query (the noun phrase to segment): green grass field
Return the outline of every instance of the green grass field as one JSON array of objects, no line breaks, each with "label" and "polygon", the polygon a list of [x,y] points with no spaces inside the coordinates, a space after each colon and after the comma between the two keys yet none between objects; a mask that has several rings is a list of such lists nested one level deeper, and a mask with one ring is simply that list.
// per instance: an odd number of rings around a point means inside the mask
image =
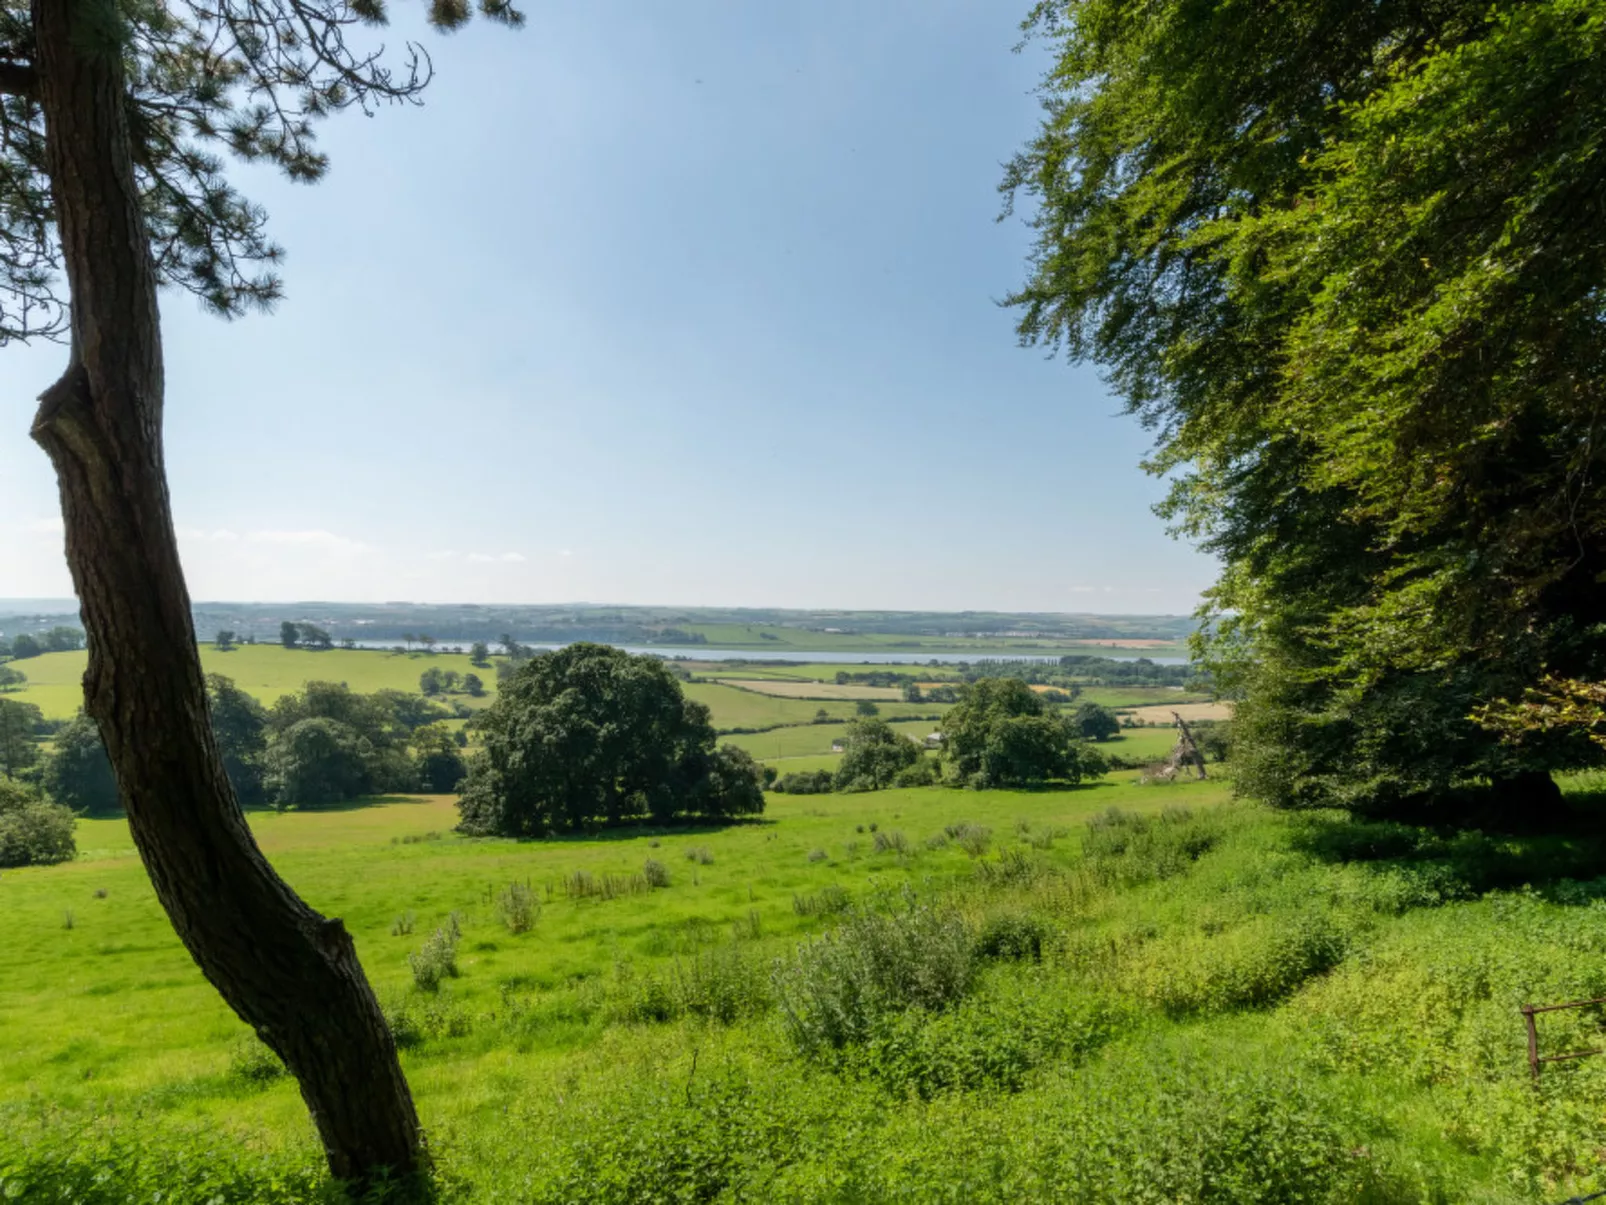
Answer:
[{"label": "green grass field", "polygon": [[[408,1042],[402,1055],[450,1202],[855,1201],[1543,1202],[1600,1186],[1606,1059],[1555,1065],[1531,1085],[1517,1005],[1606,995],[1606,882],[1589,879],[1602,853],[1594,843],[1436,838],[1414,830],[1227,806],[1225,782],[1142,788],[1126,775],[1076,791],[982,792],[937,788],[851,796],[772,797],[764,822],[717,830],[646,832],[526,844],[455,837],[451,801],[434,798],[250,818],[264,849],[299,892],[350,927],[367,970]],[[274,1202],[321,1200],[317,1155],[300,1099],[204,982],[175,939],[118,821],[84,822],[78,862],[0,876],[7,935],[0,959],[0,1191],[17,1200]],[[828,931],[848,940],[832,891],[891,923],[916,925],[905,891],[953,920],[909,930],[896,965],[939,967],[945,933],[1037,936],[1042,961],[993,956],[945,1007],[889,1014],[877,1044],[811,1055],[791,1042],[780,999],[805,1002],[840,975],[805,946]],[[462,928],[457,974],[433,994],[413,986],[407,958],[453,912]],[[650,858],[669,868],[668,887],[574,899],[563,886],[575,872],[632,876]],[[528,882],[542,907],[531,931],[514,936],[494,914],[494,896],[511,881]],[[1546,1052],[1589,1042],[1592,1018],[1563,1012],[1542,1019]],[[941,835],[959,821],[991,829],[979,858]],[[1086,822],[1114,804],[1149,819],[1093,831]]]},{"label": "green grass field", "polygon": [[[745,749],[758,759],[768,761],[806,756],[830,754],[832,743],[842,740],[846,733],[844,725],[810,725],[774,729],[767,732],[748,734],[734,734],[721,738],[723,743],[730,743]],[[922,740],[929,733],[940,726],[926,720],[892,721],[892,727],[911,739]]]},{"label": "green grass field", "polygon": [[[856,716],[856,703],[844,701],[780,698],[717,683],[695,682],[684,685],[686,696],[710,706],[716,728],[770,728],[780,725],[808,725],[819,711],[824,710],[831,718],[846,720]],[[889,700],[877,702],[880,717],[889,720],[900,718],[940,714],[952,705],[922,703],[912,704]]]},{"label": "green grass field", "polygon": [[[1187,656],[1186,642],[1124,644],[1117,642],[1078,643],[1046,637],[1030,638],[958,637],[894,634],[823,632],[777,625],[753,624],[682,624],[683,630],[704,636],[708,647],[722,649],[753,649],[778,653],[839,652],[900,652],[938,654],[986,653],[1031,656],[1058,656],[1077,653],[1161,656]],[[689,646],[683,651],[694,657],[696,646]]]},{"label": "green grass field", "polygon": [[[266,705],[314,680],[343,682],[362,694],[388,688],[417,694],[421,674],[429,668],[479,674],[489,694],[478,700],[459,693],[448,697],[475,707],[489,703],[495,691],[495,669],[474,667],[466,654],[395,654],[387,651],[335,649],[323,652],[285,649],[275,644],[242,645],[223,653],[207,642],[199,646],[204,670],[232,677],[238,686]],[[5,697],[38,705],[47,718],[70,718],[83,701],[81,683],[88,655],[81,652],[51,653],[11,664],[28,676],[26,688]]]},{"label": "green grass field", "polygon": [[[821,924],[795,914],[791,899],[836,882],[858,895],[908,882],[930,889],[968,876],[971,860],[955,848],[911,858],[873,855],[859,827],[873,821],[921,840],[961,817],[1007,832],[1019,814],[1068,825],[1135,791],[1109,784],[1075,791],[1026,794],[931,789],[842,796],[771,797],[765,822],[718,831],[524,844],[457,837],[454,799],[430,796],[325,812],[255,813],[250,820],[263,849],[294,887],[322,912],[343,917],[381,997],[407,997],[411,980],[406,958],[432,928],[457,911],[465,931],[461,978],[451,985],[450,1000],[471,1015],[496,1011],[502,984],[517,982],[535,1010],[551,1009],[551,1026],[533,1025],[525,1054],[591,1047],[603,1037],[603,1025],[565,1021],[563,1005],[581,984],[618,985],[620,978],[664,968],[705,940],[722,941],[732,924],[757,914],[763,942],[780,946]],[[67,865],[4,872],[0,892],[11,936],[0,952],[0,1089],[6,1099],[45,1097],[64,1109],[87,1111],[155,1096],[163,1111],[249,1128],[297,1129],[301,1105],[289,1083],[242,1096],[227,1075],[232,1047],[246,1034],[191,963],[161,911],[122,820],[84,820],[79,825],[80,859]],[[444,1064],[437,1048],[409,1069],[441,1087],[441,1106],[454,1109],[477,1097],[476,1070],[502,1043],[494,1038],[458,1042]],[[572,872],[631,874],[650,856],[668,864],[673,884],[665,890],[604,902],[563,899],[561,881]],[[545,905],[535,932],[511,938],[492,916],[486,894],[516,880],[530,882]],[[411,937],[391,936],[394,920],[409,912],[417,919]],[[1186,797],[1199,802],[1221,798],[1221,787],[1207,787]],[[692,847],[712,851],[706,866],[685,859]],[[811,864],[805,855],[823,849],[827,859]]]}]

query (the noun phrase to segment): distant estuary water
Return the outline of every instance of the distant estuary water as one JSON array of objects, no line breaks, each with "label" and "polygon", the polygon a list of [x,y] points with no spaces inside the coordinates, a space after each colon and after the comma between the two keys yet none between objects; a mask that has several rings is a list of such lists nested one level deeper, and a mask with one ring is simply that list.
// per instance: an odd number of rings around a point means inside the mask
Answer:
[{"label": "distant estuary water", "polygon": [[[697,646],[641,646],[619,645],[625,652],[672,658],[715,661],[732,660],[834,664],[909,665],[993,661],[1057,662],[1060,655],[1037,655],[1022,653],[932,653],[921,651],[899,652],[821,652],[804,650],[728,649]],[[1087,655],[1117,660],[1136,660],[1147,655],[1141,650],[1088,646],[1085,650]],[[389,649],[401,645],[399,640],[356,640],[357,648]],[[1181,665],[1189,663],[1187,658],[1174,656],[1147,656],[1154,664]],[[436,647],[467,646],[471,641],[440,640]],[[532,643],[530,647],[538,649],[558,647],[550,644]]]}]

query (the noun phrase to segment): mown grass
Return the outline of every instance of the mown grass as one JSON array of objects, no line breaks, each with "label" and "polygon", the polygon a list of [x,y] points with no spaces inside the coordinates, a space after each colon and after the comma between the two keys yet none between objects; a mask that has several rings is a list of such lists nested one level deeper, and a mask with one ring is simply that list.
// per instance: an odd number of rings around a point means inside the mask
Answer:
[{"label": "mown grass", "polygon": [[[450,800],[397,801],[344,811],[251,818],[273,861],[318,908],[343,916],[398,1030],[447,1201],[1146,1201],[1501,1202],[1557,1200],[1601,1185],[1606,1058],[1555,1065],[1531,1085],[1519,1004],[1606,996],[1606,889],[1598,840],[1445,836],[1325,814],[1293,816],[1225,803],[1222,782],[1139,788],[1128,774],[1078,791],[976,792],[938,788],[848,796],[773,797],[765,822],[719,830],[634,832],[529,844],[453,837]],[[178,946],[116,822],[85,823],[81,861],[0,877],[7,935],[0,956],[0,1188],[31,1200],[217,1200],[314,1200],[326,1192],[295,1088],[263,1062]],[[457,914],[456,975],[419,989],[407,957]],[[1542,1017],[1546,1051],[1598,1044],[1600,1019],[1585,1012]],[[511,883],[527,883],[537,905],[524,933],[506,923]],[[591,881],[647,882],[609,896],[568,890],[583,871]]]}]

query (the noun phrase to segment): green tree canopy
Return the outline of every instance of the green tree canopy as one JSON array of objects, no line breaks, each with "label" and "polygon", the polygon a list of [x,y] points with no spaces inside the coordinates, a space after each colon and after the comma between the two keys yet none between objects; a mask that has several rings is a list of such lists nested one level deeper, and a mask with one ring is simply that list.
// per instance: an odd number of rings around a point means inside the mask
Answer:
[{"label": "green tree canopy", "polygon": [[44,723],[41,711],[36,705],[8,699],[0,698],[0,774],[12,776],[35,765],[39,759],[39,737]]},{"label": "green tree canopy", "polygon": [[943,721],[943,757],[952,780],[975,786],[1026,786],[1053,780],[1075,783],[1104,773],[1105,761],[1081,741],[1073,721],[1049,711],[1029,685],[1015,678],[985,678],[967,687]]},{"label": "green tree canopy", "polygon": [[249,807],[265,800],[264,760],[267,746],[267,713],[257,700],[236,686],[232,679],[218,674],[207,674],[206,679],[207,697],[213,728],[225,770],[241,804]]},{"label": "green tree canopy", "polygon": [[27,633],[20,633],[11,642],[11,653],[12,657],[19,660],[38,656],[45,651],[41,643],[34,635]]},{"label": "green tree canopy", "polygon": [[294,648],[298,646],[300,641],[300,629],[296,623],[286,620],[281,623],[280,630],[280,644],[286,648]]},{"label": "green tree canopy", "polygon": [[33,789],[0,775],[0,868],[53,864],[69,860],[76,855],[74,830],[77,821],[70,808],[41,799]]},{"label": "green tree canopy", "polygon": [[82,711],[54,735],[54,752],[46,761],[42,778],[43,788],[50,798],[80,814],[101,815],[117,812],[122,806],[116,781],[96,722]]},{"label": "green tree canopy", "polygon": [[1076,709],[1072,719],[1079,735],[1085,740],[1104,741],[1120,732],[1120,723],[1114,712],[1108,708],[1096,703],[1085,703]]},{"label": "green tree canopy", "polygon": [[836,771],[834,786],[837,791],[879,790],[891,786],[900,772],[917,762],[924,756],[920,747],[880,719],[862,719],[849,723],[844,743],[844,753]]},{"label": "green tree canopy", "polygon": [[1151,467],[1176,476],[1166,513],[1224,562],[1203,649],[1219,686],[1240,698],[1235,750],[1240,788],[1275,802],[1386,808],[1455,798],[1456,785],[1479,778],[1536,789],[1546,770],[1596,761],[1600,753],[1564,730],[1517,739],[1469,719],[1482,703],[1518,696],[1545,676],[1606,678],[1606,496],[1602,492],[1606,245],[1597,235],[1606,188],[1606,13],[1592,0],[1393,2],[1353,7],[1305,0],[1275,10],[1166,0],[1137,9],[1114,0],[1066,0],[1038,5],[1030,24],[1057,47],[1041,131],[1007,169],[1005,191],[1033,203],[1037,241],[1025,285],[1014,295],[1023,339],[1098,362],[1159,439]]},{"label": "green tree canopy", "polygon": [[433,723],[417,729],[412,735],[412,743],[418,763],[422,789],[437,794],[443,794],[455,791],[466,773],[467,767],[453,732],[444,723]]},{"label": "green tree canopy", "polygon": [[471,760],[460,803],[463,831],[482,834],[537,835],[552,829],[646,817],[662,821],[689,814],[717,816],[750,814],[764,807],[756,767],[727,750],[717,750],[707,707],[685,698],[679,683],[660,660],[597,644],[577,643],[524,661],[477,723],[484,749]]},{"label": "green tree canopy", "polygon": [[373,793],[373,747],[351,726],[329,718],[316,716],[297,721],[276,735],[266,754],[266,780],[274,799],[282,805],[297,804],[313,805],[336,803]]}]

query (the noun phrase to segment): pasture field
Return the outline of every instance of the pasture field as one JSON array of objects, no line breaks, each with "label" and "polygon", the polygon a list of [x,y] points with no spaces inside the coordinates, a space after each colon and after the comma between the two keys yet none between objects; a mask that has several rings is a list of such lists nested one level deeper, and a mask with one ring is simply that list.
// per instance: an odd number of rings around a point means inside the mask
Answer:
[{"label": "pasture field", "polygon": [[[224,653],[208,642],[199,645],[204,671],[231,677],[238,686],[266,705],[312,681],[343,682],[361,694],[388,688],[418,694],[420,675],[430,667],[480,675],[488,694],[479,700],[460,693],[448,697],[475,707],[488,704],[495,695],[495,668],[475,668],[466,654],[428,653],[397,654],[381,650],[332,650],[316,652],[266,644],[239,645]],[[28,677],[25,689],[5,694],[9,698],[38,705],[47,718],[71,718],[82,704],[82,679],[88,656],[85,651],[52,653],[9,663]]]},{"label": "pasture field", "polygon": [[730,677],[718,679],[721,684],[782,698],[855,700],[866,699],[877,701],[901,701],[904,693],[897,688],[809,681],[786,681],[774,679],[750,679]]},{"label": "pasture field", "polygon": [[[745,749],[760,761],[779,763],[790,758],[830,754],[832,743],[843,740],[847,731],[845,725],[816,725],[812,724],[749,734],[734,734],[720,738],[722,743],[730,743]],[[891,727],[910,739],[922,742],[927,734],[940,728],[940,724],[925,720],[891,721]],[[783,771],[798,768],[791,765],[783,765]]]},{"label": "pasture field", "polygon": [[[394,799],[338,811],[252,815],[258,838],[290,882],[321,910],[342,916],[404,1042],[403,1058],[438,1165],[441,1202],[807,1201],[1540,1203],[1601,1187],[1606,1058],[1554,1065],[1531,1084],[1518,1005],[1606,995],[1606,890],[1598,841],[1437,836],[1417,829],[1225,804],[1226,783],[1136,787],[1130,775],[1072,791],[980,792],[934,788],[850,796],[773,797],[764,821],[716,830],[635,831],[533,843],[458,838],[449,799]],[[329,1200],[300,1098],[201,979],[161,914],[120,822],[85,822],[79,861],[0,876],[0,1194],[25,1201],[305,1202]],[[805,1040],[829,999],[857,1014],[842,977],[910,966],[924,1001],[868,1014],[871,1030],[839,1047]],[[406,957],[454,913],[461,931],[456,973],[430,993],[413,984]],[[498,891],[527,882],[540,908],[529,931],[515,934],[495,914]],[[1587,1046],[1593,1019],[1563,1012],[1542,1018],[1545,1051]],[[578,872],[616,876],[613,894],[574,894]],[[631,886],[648,858],[668,868],[668,887]],[[968,854],[957,835],[989,830]]]},{"label": "pasture field", "polygon": [[[685,696],[710,706],[716,728],[770,728],[781,725],[804,725],[810,723],[818,711],[823,710],[834,719],[852,719],[856,714],[856,704],[846,701],[782,698],[719,683],[694,682],[684,684]],[[925,703],[911,704],[890,700],[878,703],[881,718],[888,720],[940,714],[952,705]]]},{"label": "pasture field", "polygon": [[1098,749],[1131,762],[1144,761],[1149,762],[1163,760],[1175,746],[1178,734],[1174,728],[1143,728],[1139,729],[1123,729],[1119,734],[1095,745]]}]

